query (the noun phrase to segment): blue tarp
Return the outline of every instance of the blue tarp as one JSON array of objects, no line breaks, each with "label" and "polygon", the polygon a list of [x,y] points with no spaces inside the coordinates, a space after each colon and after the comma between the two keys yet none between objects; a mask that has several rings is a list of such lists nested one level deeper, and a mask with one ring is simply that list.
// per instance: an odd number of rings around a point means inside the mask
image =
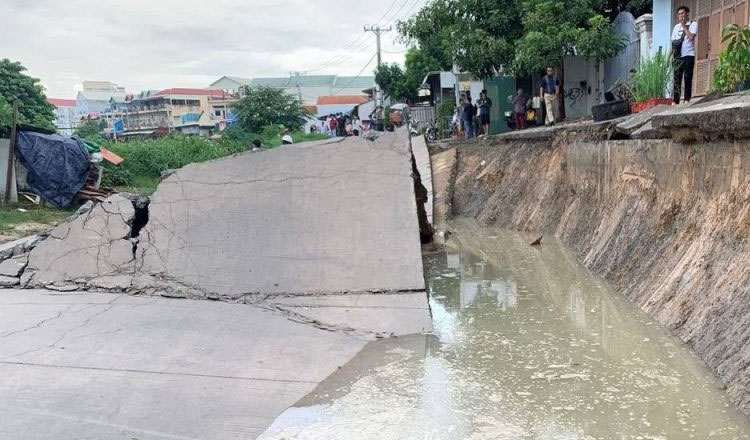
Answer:
[{"label": "blue tarp", "polygon": [[75,138],[66,137],[56,134],[45,134],[28,131],[18,131],[15,150],[18,158],[28,171],[27,182],[34,192],[50,203],[59,208],[64,208],[70,204],[78,191],[85,185],[90,168],[89,157],[82,142]]}]

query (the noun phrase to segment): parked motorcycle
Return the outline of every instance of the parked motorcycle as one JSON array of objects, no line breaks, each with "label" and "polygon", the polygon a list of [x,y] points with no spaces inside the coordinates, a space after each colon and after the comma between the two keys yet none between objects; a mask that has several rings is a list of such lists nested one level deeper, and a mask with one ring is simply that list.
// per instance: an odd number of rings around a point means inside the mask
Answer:
[{"label": "parked motorcycle", "polygon": [[[524,127],[530,127],[537,126],[537,116],[536,109],[532,108],[528,108],[524,116]],[[507,125],[511,130],[515,130],[516,128],[515,113],[512,111],[506,111],[504,114]]]}]

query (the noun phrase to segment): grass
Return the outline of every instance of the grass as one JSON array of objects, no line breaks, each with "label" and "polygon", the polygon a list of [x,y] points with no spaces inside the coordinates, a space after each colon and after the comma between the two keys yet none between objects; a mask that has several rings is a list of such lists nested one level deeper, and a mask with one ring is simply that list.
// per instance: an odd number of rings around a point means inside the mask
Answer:
[{"label": "grass", "polygon": [[[163,138],[150,140],[136,140],[118,143],[107,143],[102,145],[124,158],[124,162],[116,167],[105,163],[105,169],[103,185],[125,191],[143,194],[152,194],[159,182],[161,173],[169,169],[178,169],[188,164],[216,159],[251,149],[253,139],[260,139],[265,150],[281,146],[281,138],[278,128],[268,127],[260,134],[249,133],[239,129],[227,129],[221,139],[213,140],[201,137],[178,135],[171,135]],[[324,139],[328,136],[318,134],[292,133],[295,142],[300,142]]]},{"label": "grass", "polygon": [[74,213],[78,206],[63,210],[26,203],[13,204],[0,204],[0,242],[6,242],[45,230],[57,224]]},{"label": "grass", "polygon": [[631,88],[636,102],[640,102],[655,98],[663,98],[666,94],[668,85],[672,77],[673,67],[673,59],[660,51],[652,57],[642,60],[636,72],[632,75],[630,80]]}]

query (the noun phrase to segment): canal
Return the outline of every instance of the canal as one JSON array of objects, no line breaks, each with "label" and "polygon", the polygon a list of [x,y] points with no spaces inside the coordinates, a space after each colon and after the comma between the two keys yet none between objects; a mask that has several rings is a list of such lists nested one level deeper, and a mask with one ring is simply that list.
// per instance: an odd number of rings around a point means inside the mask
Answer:
[{"label": "canal", "polygon": [[689,349],[576,261],[575,257],[554,239],[545,238],[541,247],[529,246],[529,237],[515,232],[480,228],[471,220],[459,220],[452,225],[453,233],[445,249],[424,253],[435,333],[372,342],[356,357],[319,385],[317,389],[279,417],[261,438],[270,439],[532,439],[588,440],[597,439],[750,439],[750,427],[745,417],[731,404],[720,383]]}]

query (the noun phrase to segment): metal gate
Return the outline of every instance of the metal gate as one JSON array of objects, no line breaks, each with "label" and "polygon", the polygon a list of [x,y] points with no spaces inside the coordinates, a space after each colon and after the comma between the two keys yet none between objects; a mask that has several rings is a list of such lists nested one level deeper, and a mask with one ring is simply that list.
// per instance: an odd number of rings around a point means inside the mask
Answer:
[{"label": "metal gate", "polygon": [[486,79],[484,82],[488,93],[488,97],[492,100],[493,105],[490,114],[490,134],[496,134],[509,131],[504,115],[506,111],[512,111],[512,106],[509,99],[515,93],[516,85],[515,79],[511,77],[500,76]]}]

